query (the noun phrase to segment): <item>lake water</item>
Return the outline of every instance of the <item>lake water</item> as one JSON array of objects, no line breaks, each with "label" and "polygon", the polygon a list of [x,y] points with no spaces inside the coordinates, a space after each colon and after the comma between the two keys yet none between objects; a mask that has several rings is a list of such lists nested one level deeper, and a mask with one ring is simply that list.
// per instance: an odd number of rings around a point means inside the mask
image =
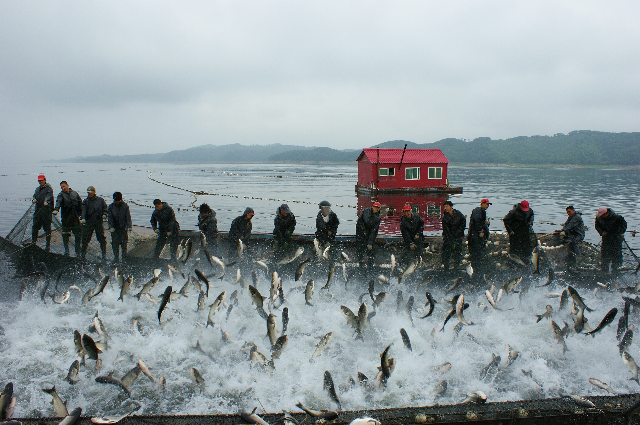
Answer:
[{"label": "lake water", "polygon": [[[615,330],[618,319],[594,338],[575,334],[567,337],[565,354],[552,335],[549,320],[535,321],[550,303],[555,323],[572,325],[569,308],[558,311],[559,299],[547,297],[576,282],[560,275],[549,287],[538,288],[547,278],[525,275],[522,284],[531,288],[520,301],[518,294],[506,295],[500,303],[507,311],[488,309],[483,290],[461,289],[470,305],[464,316],[474,324],[454,333],[455,318],[439,333],[448,308],[443,302],[449,281],[422,282],[417,278],[375,288],[389,293],[364,332],[364,341],[357,341],[338,306],[344,305],[356,312],[367,282],[351,281],[346,285],[339,271],[330,291],[321,290],[327,275],[305,276],[298,283],[288,274],[283,280],[289,314],[289,342],[271,372],[250,365],[244,342],[254,342],[260,352],[270,355],[265,322],[257,313],[246,292],[234,280],[214,280],[205,311],[196,312],[198,293],[193,287],[188,297],[171,301],[158,324],[156,304],[129,296],[118,302],[119,291],[110,287],[86,305],[81,305],[81,294],[72,289],[68,303],[43,305],[37,292],[37,279],[24,280],[27,288],[21,301],[0,302],[0,386],[12,380],[17,400],[15,417],[52,416],[51,397],[40,390],[54,385],[70,409],[79,406],[88,414],[117,414],[127,411],[117,387],[95,383],[94,360],[81,369],[78,384],[70,385],[63,380],[76,357],[72,333],[75,329],[101,339],[88,331],[97,310],[110,336],[101,373],[122,376],[135,365],[125,354],[144,360],[156,377],[165,375],[168,385],[164,392],[142,375],[131,387],[132,397],[142,403],[144,414],[187,414],[232,413],[262,405],[267,411],[294,410],[298,401],[317,409],[336,409],[323,387],[323,371],[330,370],[344,409],[360,409],[458,403],[473,391],[485,391],[489,401],[517,400],[573,394],[600,395],[605,393],[587,381],[596,377],[622,393],[639,391],[619,355]],[[272,232],[274,210],[287,201],[298,219],[297,232],[313,233],[318,201],[328,199],[341,220],[340,234],[354,234],[356,214],[356,165],[134,165],[92,164],[34,165],[6,164],[2,170],[3,194],[0,203],[0,231],[6,235],[29,205],[38,174],[44,173],[58,194],[58,182],[64,179],[84,197],[86,187],[92,184],[109,203],[111,193],[119,189],[130,204],[134,224],[148,224],[154,197],[172,204],[183,229],[195,229],[197,213],[191,205],[207,201],[217,212],[219,228],[227,230],[232,220],[248,206],[255,208],[254,231]],[[599,242],[592,225],[598,206],[609,206],[626,217],[630,230],[640,228],[637,212],[640,189],[640,172],[622,170],[478,168],[452,167],[448,176],[452,185],[464,186],[464,193],[450,198],[466,216],[483,196],[494,202],[487,214],[494,218],[491,229],[502,229],[500,220],[516,202],[527,198],[536,213],[536,231],[547,233],[560,227],[566,218],[565,207],[570,203],[584,213],[588,242]],[[383,349],[393,342],[390,353],[398,361],[386,389],[347,388],[344,383],[359,371],[374,379]],[[619,292],[577,286],[585,301],[595,311],[586,315],[594,329],[611,307],[623,311]],[[206,327],[208,306],[223,289],[228,295],[239,289],[238,303],[226,317],[226,307],[214,317],[215,327]],[[12,278],[12,269],[0,253],[0,278],[2,291],[15,291],[24,281]],[[158,299],[169,284],[177,290],[186,282],[182,277],[170,280],[165,269],[152,293]],[[64,276],[59,286],[59,295],[74,283],[83,292],[94,285],[87,277]],[[493,353],[503,357],[497,377],[483,381],[479,372],[490,363]],[[416,298],[411,321],[404,308],[396,309],[397,290],[402,290],[405,304],[411,294]],[[311,276],[316,280],[313,306],[306,306],[301,288]],[[317,342],[328,332],[334,332],[327,351],[310,363]],[[422,319],[426,290],[439,301],[431,317]],[[195,366],[206,380],[203,391],[190,383],[189,370]],[[269,295],[270,278],[258,266],[260,293]],[[521,353],[512,366],[506,366],[506,343]],[[398,330],[406,328],[414,350],[405,349]],[[448,382],[448,390],[440,397],[431,391],[442,379]],[[636,283],[638,277],[627,275],[604,285]],[[197,197],[175,187],[218,194]],[[640,362],[638,343],[634,340],[628,352]],[[133,328],[131,319],[141,316],[142,334]],[[640,250],[639,238],[626,235],[630,244]],[[152,276],[134,282],[133,294]],[[452,369],[443,373],[435,369],[447,361]],[[637,313],[633,309],[630,324],[640,325]],[[281,310],[273,310],[281,332]],[[232,342],[223,342],[221,330],[227,332]],[[193,349],[199,340],[204,352]]]}]

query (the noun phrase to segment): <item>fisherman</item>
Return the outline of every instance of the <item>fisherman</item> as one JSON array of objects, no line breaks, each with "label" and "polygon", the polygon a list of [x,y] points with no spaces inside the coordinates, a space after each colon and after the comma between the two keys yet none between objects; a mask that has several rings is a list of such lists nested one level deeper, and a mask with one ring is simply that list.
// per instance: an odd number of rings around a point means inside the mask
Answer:
[{"label": "fisherman", "polygon": [[228,236],[229,252],[228,256],[230,260],[238,257],[238,247],[241,241],[245,248],[248,244],[252,229],[252,218],[255,214],[253,208],[247,207],[242,215],[235,218],[232,222]]},{"label": "fisherman", "polygon": [[118,262],[120,247],[122,251],[121,262],[125,264],[127,250],[128,234],[132,229],[132,222],[129,207],[127,203],[123,202],[121,192],[113,192],[113,203],[108,206],[108,228],[111,235],[111,244],[114,257],[114,262]]},{"label": "fisherman", "polygon": [[217,246],[218,231],[216,213],[208,204],[204,203],[199,206],[198,224],[197,225],[200,231],[204,234],[206,242],[207,248],[211,249],[215,249]]},{"label": "fisherman", "polygon": [[273,232],[274,236],[274,256],[278,259],[281,257],[292,248],[292,235],[295,229],[296,223],[295,217],[286,203],[285,203],[276,209],[276,215],[274,219],[274,228]]},{"label": "fisherman", "polygon": [[453,208],[453,203],[450,201],[445,201],[444,206],[444,213],[442,217],[442,229],[443,245],[441,259],[445,273],[450,273],[449,262],[453,256],[454,269],[460,264],[462,257],[464,244],[463,243],[464,234],[466,227],[466,219],[461,212]]},{"label": "fisherman", "polygon": [[605,207],[600,207],[596,213],[595,228],[602,238],[601,247],[601,269],[603,273],[609,273],[609,264],[614,272],[622,265],[622,242],[627,228],[627,224],[624,218],[620,215],[615,213],[612,209]]},{"label": "fisherman", "polygon": [[374,247],[380,224],[380,214],[381,204],[376,201],[371,207],[363,209],[358,217],[356,225],[356,243],[357,259],[360,264],[360,268],[364,266],[368,271],[372,268],[375,255]]},{"label": "fisherman", "polygon": [[72,232],[74,236],[74,245],[76,258],[81,255],[82,228],[80,224],[80,218],[82,214],[82,200],[79,194],[74,190],[70,188],[67,181],[60,181],[61,192],[57,195],[55,207],[53,211],[54,216],[61,210],[62,237],[64,248],[64,255],[69,257],[69,240]]},{"label": "fisherman", "polygon": [[504,216],[503,221],[505,228],[509,234],[510,248],[509,250],[511,255],[515,255],[527,263],[529,262],[533,248],[531,238],[532,229],[534,218],[534,213],[527,200],[524,200],[514,206],[512,210]]},{"label": "fisherman", "polygon": [[467,238],[471,264],[475,271],[474,276],[481,277],[486,270],[485,249],[489,234],[489,228],[486,216],[486,209],[492,204],[487,198],[483,198],[480,203],[480,206],[473,209],[469,221],[469,225]]},{"label": "fisherman", "polygon": [[423,250],[424,242],[424,237],[423,233],[424,229],[424,222],[418,214],[413,213],[410,205],[405,205],[403,208],[403,214],[401,219],[400,228],[404,243],[402,261],[407,262],[411,259],[420,256]]},{"label": "fisherman", "polygon": [[328,201],[324,200],[319,203],[319,212],[316,219],[316,230],[315,235],[323,251],[326,248],[327,244],[332,245],[334,244],[339,224],[339,220],[336,214],[331,209],[331,205]]},{"label": "fisherman", "polygon": [[95,231],[101,250],[103,260],[106,260],[106,239],[104,233],[103,220],[107,218],[107,205],[103,198],[96,195],[96,190],[94,186],[89,186],[87,189],[88,196],[82,201],[82,213],[80,222],[83,226],[82,250],[81,255],[82,260],[85,260],[88,246],[94,232]]},{"label": "fisherman", "polygon": [[53,191],[51,185],[48,184],[44,175],[38,175],[38,181],[39,185],[36,189],[33,196],[32,201],[35,205],[32,228],[32,244],[36,243],[39,231],[42,228],[45,232],[46,238],[45,236],[46,243],[45,250],[50,251],[52,213],[53,207]]},{"label": "fisherman", "polygon": [[176,252],[180,237],[179,235],[180,227],[176,219],[174,211],[167,202],[162,202],[159,198],[153,201],[155,209],[152,214],[150,222],[154,231],[158,236],[154,252],[154,258],[158,259],[167,241],[169,237],[170,249],[170,257],[173,261],[176,257]]},{"label": "fisherman", "polygon": [[576,211],[572,205],[565,207],[568,217],[560,233],[563,243],[568,244],[568,253],[565,259],[566,266],[570,270],[575,267],[577,256],[580,255],[579,244],[584,238],[585,232],[584,224],[581,216],[582,214]]}]

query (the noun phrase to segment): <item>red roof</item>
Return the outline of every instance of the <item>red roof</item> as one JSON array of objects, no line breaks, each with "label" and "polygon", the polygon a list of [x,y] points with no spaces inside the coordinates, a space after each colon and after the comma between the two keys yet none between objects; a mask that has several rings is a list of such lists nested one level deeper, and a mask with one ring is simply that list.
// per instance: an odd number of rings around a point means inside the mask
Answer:
[{"label": "red roof", "polygon": [[[402,164],[444,163],[449,163],[449,161],[440,149],[406,149],[402,160]],[[365,150],[364,148],[357,161],[360,161],[363,155],[366,155],[368,160],[373,164],[378,163],[378,151],[379,153],[379,164],[399,164],[403,154],[403,149],[384,149],[370,148]]]}]

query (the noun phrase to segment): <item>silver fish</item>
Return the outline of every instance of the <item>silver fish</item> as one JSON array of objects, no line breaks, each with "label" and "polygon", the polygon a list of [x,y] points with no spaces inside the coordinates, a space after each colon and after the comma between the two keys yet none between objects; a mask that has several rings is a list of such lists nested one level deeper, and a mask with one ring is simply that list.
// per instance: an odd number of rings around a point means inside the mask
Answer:
[{"label": "silver fish", "polygon": [[412,351],[412,348],[411,343],[409,337],[405,329],[401,327],[400,332],[401,336],[404,344],[406,348],[410,351]]},{"label": "silver fish", "polygon": [[287,335],[281,335],[275,342],[272,346],[271,348],[272,358],[274,359],[278,359],[286,346],[289,340],[289,336]]},{"label": "silver fish", "polygon": [[335,273],[335,263],[332,263],[330,266],[328,275],[327,279],[327,283],[320,289],[329,289],[330,286],[333,280]]},{"label": "silver fish", "polygon": [[437,384],[434,387],[431,393],[437,396],[440,396],[445,393],[448,387],[447,381],[446,380],[442,380]]},{"label": "silver fish", "polygon": [[624,363],[628,370],[632,373],[632,377],[631,379],[635,381],[640,384],[640,383],[638,379],[638,367],[633,358],[627,351],[623,351],[622,358]]},{"label": "silver fish", "polygon": [[136,296],[139,301],[143,294],[149,293],[149,291],[155,286],[159,280],[159,277],[155,276],[148,282],[144,285],[142,289]]},{"label": "silver fish", "polygon": [[592,312],[593,310],[587,307],[582,298],[578,293],[573,287],[569,285],[567,288],[568,294],[573,298],[574,302],[582,308],[589,312]]},{"label": "silver fish", "polygon": [[324,373],[323,388],[327,390],[331,399],[338,405],[338,410],[342,410],[340,401],[337,394],[333,380],[329,371],[326,370]]},{"label": "silver fish", "polygon": [[546,318],[551,319],[553,311],[552,307],[550,305],[546,305],[546,309],[545,313],[538,315],[536,315],[537,318],[536,323],[540,322],[541,320]]},{"label": "silver fish", "polygon": [[222,291],[216,299],[213,304],[211,304],[209,312],[208,319],[206,326],[207,328],[209,325],[214,326],[215,326],[213,319],[214,316],[222,307],[223,302],[226,297],[226,291]]},{"label": "silver fish", "polygon": [[603,382],[597,379],[593,378],[589,378],[589,382],[599,388],[603,389],[608,392],[615,395],[620,393],[613,390],[610,386]]},{"label": "silver fish", "polygon": [[537,245],[532,252],[531,261],[534,267],[534,269],[533,273],[536,274],[540,274],[539,268],[540,252],[539,248]]},{"label": "silver fish", "polygon": [[66,407],[66,403],[62,401],[62,400],[59,396],[56,391],[55,385],[50,389],[42,389],[43,392],[50,394],[53,398],[52,403],[54,412],[56,416],[61,417],[67,416],[68,412]]},{"label": "silver fish", "polygon": [[305,304],[307,305],[314,306],[311,302],[314,292],[314,283],[313,279],[310,279],[305,288]]},{"label": "silver fish", "polygon": [[327,421],[331,421],[338,418],[338,413],[334,411],[322,410],[319,411],[306,408],[305,406],[300,403],[297,403],[296,406],[305,412],[309,415],[315,418],[323,419]]},{"label": "silver fish", "polygon": [[398,283],[400,283],[402,279],[410,275],[415,271],[418,266],[419,262],[419,258],[415,258],[417,259],[412,260],[405,270],[403,272],[398,278]]},{"label": "silver fish", "polygon": [[61,421],[58,425],[72,425],[76,423],[79,419],[83,410],[79,407],[77,407]]},{"label": "silver fish", "polygon": [[566,352],[567,348],[565,343],[564,338],[565,335],[557,324],[552,320],[551,319],[550,324],[554,337],[558,343],[562,345],[563,349],[563,353]]},{"label": "silver fish", "polygon": [[95,378],[95,381],[99,383],[115,385],[116,386],[123,390],[130,398],[131,394],[128,388],[119,380],[110,376],[99,376]]},{"label": "silver fish", "polygon": [[203,391],[204,390],[205,382],[204,378],[202,376],[198,370],[194,367],[193,366],[190,370],[190,377],[193,383],[197,386]]},{"label": "silver fish", "polygon": [[133,276],[130,276],[130,277],[126,279],[122,279],[122,283],[121,288],[120,295],[118,299],[119,300],[123,301],[124,300],[124,296],[128,294],[133,281]]},{"label": "silver fish", "polygon": [[275,315],[271,314],[268,316],[267,323],[267,335],[269,338],[272,347],[274,345],[278,337],[277,332]]},{"label": "silver fish", "polygon": [[307,264],[311,259],[311,257],[306,258],[308,259],[302,261],[297,268],[295,274],[295,281],[299,281],[301,278],[304,272],[305,268]]},{"label": "silver fish", "polygon": [[75,379],[78,376],[80,363],[79,360],[75,360],[71,365],[69,369],[68,374],[65,378],[64,380],[68,382],[72,385],[79,381]]},{"label": "silver fish", "polygon": [[376,295],[373,301],[373,303],[372,305],[374,309],[378,307],[386,298],[387,297],[387,293],[382,291]]},{"label": "silver fish", "polygon": [[612,308],[605,316],[600,323],[596,328],[589,332],[585,333],[585,335],[591,335],[595,338],[595,334],[599,332],[603,329],[608,325],[613,322],[618,311],[617,308]]},{"label": "silver fish", "polygon": [[276,263],[279,265],[288,264],[292,262],[297,258],[304,253],[304,249],[303,247],[299,247],[292,255],[285,257]]},{"label": "silver fish", "polygon": [[256,408],[255,407],[251,413],[241,412],[240,411],[240,415],[243,421],[250,424],[263,425],[270,425],[254,412],[258,409]]},{"label": "silver fish", "polygon": [[328,345],[332,338],[333,334],[332,332],[328,332],[328,333],[324,335],[316,345],[316,348],[313,353],[311,357],[310,361],[313,361],[313,359],[319,356],[327,349]]},{"label": "silver fish", "polygon": [[514,293],[513,292],[513,291],[516,285],[520,283],[523,279],[524,278],[520,277],[518,278],[514,278],[507,281],[502,287],[503,290],[508,294]]},{"label": "silver fish", "polygon": [[483,404],[486,402],[487,398],[486,393],[485,395],[482,391],[478,391],[468,395],[466,399],[461,402],[462,403],[466,403]]}]

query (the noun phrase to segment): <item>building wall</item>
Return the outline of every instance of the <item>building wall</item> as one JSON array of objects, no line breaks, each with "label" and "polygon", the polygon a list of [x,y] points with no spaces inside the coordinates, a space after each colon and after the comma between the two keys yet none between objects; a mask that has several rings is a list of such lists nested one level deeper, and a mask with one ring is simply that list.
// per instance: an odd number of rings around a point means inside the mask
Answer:
[{"label": "building wall", "polygon": [[[446,187],[447,171],[447,164],[407,164],[403,163],[399,171],[398,164],[380,164],[380,168],[384,168],[395,167],[395,176],[377,176],[378,167],[374,164],[370,163],[364,154],[362,158],[358,163],[358,184],[364,186],[370,186],[372,180],[379,189],[397,188]],[[415,168],[420,167],[420,180],[405,180],[405,172],[406,168]],[[428,179],[428,167],[442,167],[442,179]]]}]

